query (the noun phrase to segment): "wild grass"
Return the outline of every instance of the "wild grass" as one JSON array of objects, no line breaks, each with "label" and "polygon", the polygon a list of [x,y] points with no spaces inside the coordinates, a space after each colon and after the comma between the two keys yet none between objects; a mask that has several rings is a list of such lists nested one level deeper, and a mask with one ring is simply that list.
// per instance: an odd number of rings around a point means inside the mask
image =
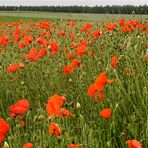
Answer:
[{"label": "wild grass", "polygon": [[[144,148],[148,147],[148,62],[143,60],[148,48],[146,44],[148,38],[146,33],[137,29],[133,31],[125,33],[121,32],[120,27],[119,27],[112,32],[105,33],[103,28],[99,26],[99,23],[93,23],[93,30],[98,29],[102,31],[103,37],[96,38],[94,44],[87,46],[87,52],[81,57],[77,57],[74,49],[72,49],[70,45],[71,41],[68,34],[67,37],[58,37],[55,35],[61,31],[59,30],[66,30],[70,27],[65,24],[66,20],[53,20],[50,25],[52,29],[55,22],[59,27],[53,32],[51,32],[51,37],[48,41],[56,41],[59,45],[59,50],[61,54],[53,54],[40,59],[36,62],[30,62],[20,57],[24,54],[28,52],[33,46],[39,50],[43,47],[35,43],[35,39],[44,29],[35,30],[33,26],[29,26],[32,32],[26,32],[33,37],[33,42],[24,48],[20,49],[18,47],[18,43],[12,42],[5,46],[0,47],[4,49],[0,53],[0,117],[5,119],[11,128],[5,140],[9,144],[10,148],[21,148],[24,143],[33,143],[34,148],[63,148],[72,143],[82,144],[82,147],[91,148],[123,148],[127,147],[126,141],[132,139],[136,139],[140,141]],[[68,108],[74,115],[73,117],[56,118],[50,119],[46,109],[46,105],[49,98],[55,94],[66,97],[66,101],[64,107]],[[112,84],[106,85],[103,91],[105,95],[105,101],[103,102],[99,101],[95,102],[92,97],[88,97],[87,94],[88,87],[93,83],[98,75],[104,71],[107,73],[107,77],[116,81]],[[24,98],[28,99],[30,104],[30,109],[22,116],[16,119],[8,116],[10,112],[9,106],[15,103],[19,100]],[[68,53],[62,49],[67,48],[67,51],[73,51],[75,55],[80,61],[80,67],[76,69],[72,74],[68,75],[63,73],[63,66],[67,65],[70,61],[64,56]],[[8,35],[10,31],[14,31],[14,28],[11,30],[5,26],[5,22],[9,22],[11,23],[18,20],[23,16],[32,17],[39,15],[36,13],[29,13],[29,15],[25,12],[20,15],[18,11],[19,19],[8,17],[1,17],[3,24],[0,28],[0,30],[4,30],[9,38],[12,39],[12,35]],[[77,25],[73,28],[72,32],[76,35],[75,42],[79,43],[83,38],[88,44],[91,38],[88,38],[85,33],[80,31],[80,29],[86,22],[77,21]],[[62,131],[62,135],[58,137],[52,137],[49,135],[48,128],[51,121],[57,123]],[[17,71],[13,73],[8,73],[7,68],[10,64],[22,62],[25,64],[24,70]],[[66,18],[70,15],[70,19],[79,19],[76,17],[81,17],[84,15],[77,16],[77,14],[64,14],[60,16],[46,13],[45,18]],[[99,111],[107,107],[111,107],[111,119],[105,119],[99,116]],[[118,65],[115,69],[111,65],[111,59],[112,55],[116,55],[118,58]],[[90,14],[87,18],[88,21],[92,19],[96,21],[97,15]],[[22,31],[29,24],[25,17],[26,22],[21,27]],[[94,57],[90,57],[88,53],[90,50],[94,50]],[[21,119],[25,121],[25,126],[21,128],[20,123]],[[80,108],[75,107],[78,102],[80,103]],[[11,13],[11,17],[17,14],[15,13]],[[103,21],[101,14],[99,19]],[[34,22],[39,21],[35,17]],[[43,13],[39,16],[42,17]],[[50,52],[50,49],[46,49]]]}]

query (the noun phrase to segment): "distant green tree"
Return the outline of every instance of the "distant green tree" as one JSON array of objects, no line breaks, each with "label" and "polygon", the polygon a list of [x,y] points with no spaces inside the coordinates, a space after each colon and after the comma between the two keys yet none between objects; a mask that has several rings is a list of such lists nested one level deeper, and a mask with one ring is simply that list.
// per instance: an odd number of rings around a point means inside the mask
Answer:
[{"label": "distant green tree", "polygon": [[122,6],[115,6],[117,5],[112,6],[106,5],[108,6],[97,6],[97,5],[93,7],[85,6],[23,6],[19,5],[21,6],[0,6],[0,11],[41,11],[52,12],[56,12],[79,13],[100,13],[117,14],[132,14],[132,12],[135,12],[137,14],[148,14],[148,7],[147,5],[139,6],[126,5]]}]

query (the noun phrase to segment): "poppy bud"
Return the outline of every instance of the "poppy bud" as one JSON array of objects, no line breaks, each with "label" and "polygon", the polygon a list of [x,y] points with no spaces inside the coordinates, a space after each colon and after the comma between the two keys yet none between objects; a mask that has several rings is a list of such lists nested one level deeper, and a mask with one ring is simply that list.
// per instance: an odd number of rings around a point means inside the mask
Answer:
[{"label": "poppy bud", "polygon": [[79,102],[76,103],[76,108],[79,109],[81,108],[81,106]]},{"label": "poppy bud", "polygon": [[9,148],[9,144],[6,142],[5,141],[2,148]]}]

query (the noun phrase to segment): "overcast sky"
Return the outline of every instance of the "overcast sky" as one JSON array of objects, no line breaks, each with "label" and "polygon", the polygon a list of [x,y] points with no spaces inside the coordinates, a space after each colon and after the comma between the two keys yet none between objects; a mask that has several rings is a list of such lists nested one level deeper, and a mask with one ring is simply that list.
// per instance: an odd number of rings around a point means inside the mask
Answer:
[{"label": "overcast sky", "polygon": [[17,6],[22,5],[33,5],[31,6],[36,5],[62,5],[66,6],[73,5],[81,5],[85,6],[86,5],[91,6],[100,5],[104,6],[105,5],[129,5],[127,4],[134,5],[142,5],[147,4],[148,6],[148,0],[0,0],[0,4],[1,6],[4,5],[13,5]]}]

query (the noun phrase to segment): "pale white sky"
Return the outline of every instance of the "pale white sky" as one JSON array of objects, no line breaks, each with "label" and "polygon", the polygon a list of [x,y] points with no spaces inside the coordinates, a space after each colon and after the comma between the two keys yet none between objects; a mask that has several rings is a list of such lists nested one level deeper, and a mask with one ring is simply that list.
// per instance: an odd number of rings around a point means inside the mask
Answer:
[{"label": "pale white sky", "polygon": [[100,5],[104,6],[105,5],[142,5],[147,4],[148,6],[148,0],[0,0],[0,6],[5,5],[13,5],[17,6],[22,5],[29,5],[27,6],[32,5],[30,6],[37,5],[35,6],[40,5],[62,5],[66,6],[73,5],[77,5],[81,6],[80,5],[84,6],[86,5],[91,6]]}]

